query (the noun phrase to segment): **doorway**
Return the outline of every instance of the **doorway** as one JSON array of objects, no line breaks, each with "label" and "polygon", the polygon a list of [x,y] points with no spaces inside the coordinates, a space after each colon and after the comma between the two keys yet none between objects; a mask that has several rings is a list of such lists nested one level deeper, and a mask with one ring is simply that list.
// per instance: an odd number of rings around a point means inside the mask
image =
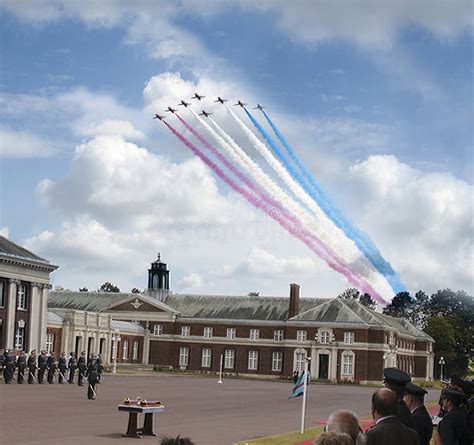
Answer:
[{"label": "doorway", "polygon": [[329,354],[320,354],[319,357],[319,371],[318,378],[320,379],[327,380],[329,375]]}]

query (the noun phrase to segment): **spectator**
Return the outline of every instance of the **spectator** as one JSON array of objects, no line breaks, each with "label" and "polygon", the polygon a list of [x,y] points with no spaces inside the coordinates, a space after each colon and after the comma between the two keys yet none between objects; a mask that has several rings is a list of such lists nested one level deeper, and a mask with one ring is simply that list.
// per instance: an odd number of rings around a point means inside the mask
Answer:
[{"label": "spectator", "polygon": [[176,438],[170,438],[166,437],[161,440],[160,445],[194,445],[190,438],[181,438],[179,434]]},{"label": "spectator", "polygon": [[344,433],[348,434],[352,440],[352,444],[355,444],[359,435],[361,431],[358,416],[354,413],[350,411],[346,410],[339,410],[332,413],[329,418],[326,427],[326,432]]},{"label": "spectator", "polygon": [[314,445],[352,445],[353,443],[350,435],[345,433],[325,432],[318,436],[315,440]]},{"label": "spectator", "polygon": [[414,430],[409,428],[402,423],[397,416],[398,410],[398,401],[397,394],[393,391],[387,388],[381,388],[374,392],[372,399],[372,415],[375,422],[375,426],[359,437],[359,443],[365,443],[368,445],[419,445],[419,440],[418,433]]}]

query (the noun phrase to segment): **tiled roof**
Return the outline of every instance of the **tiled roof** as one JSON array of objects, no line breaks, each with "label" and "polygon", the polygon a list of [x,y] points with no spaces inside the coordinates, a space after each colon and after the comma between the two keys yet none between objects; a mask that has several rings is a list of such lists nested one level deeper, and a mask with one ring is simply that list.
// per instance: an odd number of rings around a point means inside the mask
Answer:
[{"label": "tiled roof", "polygon": [[100,312],[113,304],[117,304],[130,298],[132,294],[128,293],[100,292],[58,291],[50,291],[48,299],[48,308],[57,308],[81,310],[93,312]]},{"label": "tiled roof", "polygon": [[112,320],[112,328],[117,329],[121,332],[128,332],[139,333],[143,334],[145,331],[144,327],[136,323],[129,322],[116,320]]},{"label": "tiled roof", "polygon": [[53,312],[48,311],[47,314],[47,320],[48,322],[57,323],[61,323],[61,325],[64,321],[64,318],[61,316]]},{"label": "tiled roof", "polygon": [[0,255],[8,257],[13,259],[24,260],[31,262],[43,264],[52,268],[56,269],[57,267],[50,264],[49,261],[16,244],[11,241],[3,236],[0,235]]}]

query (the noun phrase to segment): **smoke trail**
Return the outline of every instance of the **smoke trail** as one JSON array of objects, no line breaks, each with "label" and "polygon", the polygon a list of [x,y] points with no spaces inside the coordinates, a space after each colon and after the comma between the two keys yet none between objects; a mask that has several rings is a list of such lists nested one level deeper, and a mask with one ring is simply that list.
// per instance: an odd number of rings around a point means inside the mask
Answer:
[{"label": "smoke trail", "polygon": [[405,287],[391,266],[382,256],[380,252],[368,235],[364,233],[347,218],[343,214],[331,201],[329,197],[319,185],[281,133],[265,111],[261,110],[273,131],[304,176],[295,171],[281,151],[272,139],[249,111],[245,108],[245,112],[273,150],[278,157],[285,165],[288,170],[312,198],[316,201],[326,214],[349,238],[353,240],[362,252],[380,273],[384,275],[391,285],[395,293],[404,291]]},{"label": "smoke trail", "polygon": [[[250,193],[239,186],[222,171],[218,166],[166,121],[164,123],[177,138],[207,165],[225,182],[257,208],[261,209],[270,217],[275,220],[286,230],[291,234],[294,235],[293,227],[278,214],[272,213],[267,203],[258,199]],[[350,270],[333,261],[331,257],[325,252],[324,245],[319,242],[312,242],[303,236],[298,235],[298,238],[326,262],[332,268],[345,276],[352,283],[357,287],[372,295],[382,304],[386,303],[382,297],[367,283],[361,283],[357,276],[353,274]]]}]

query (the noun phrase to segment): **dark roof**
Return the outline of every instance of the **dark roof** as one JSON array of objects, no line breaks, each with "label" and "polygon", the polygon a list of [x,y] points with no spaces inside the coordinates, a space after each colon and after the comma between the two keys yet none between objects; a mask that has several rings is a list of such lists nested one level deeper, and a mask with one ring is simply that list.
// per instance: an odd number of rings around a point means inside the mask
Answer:
[{"label": "dark roof", "polygon": [[48,308],[56,308],[80,310],[95,312],[100,312],[107,308],[113,304],[117,304],[130,298],[131,294],[129,293],[101,292],[87,292],[65,291],[54,291],[49,292],[48,303]]},{"label": "dark roof", "polygon": [[21,259],[33,260],[39,262],[48,263],[50,262],[43,258],[36,255],[30,251],[14,243],[8,239],[0,235],[0,254],[9,256]]}]

